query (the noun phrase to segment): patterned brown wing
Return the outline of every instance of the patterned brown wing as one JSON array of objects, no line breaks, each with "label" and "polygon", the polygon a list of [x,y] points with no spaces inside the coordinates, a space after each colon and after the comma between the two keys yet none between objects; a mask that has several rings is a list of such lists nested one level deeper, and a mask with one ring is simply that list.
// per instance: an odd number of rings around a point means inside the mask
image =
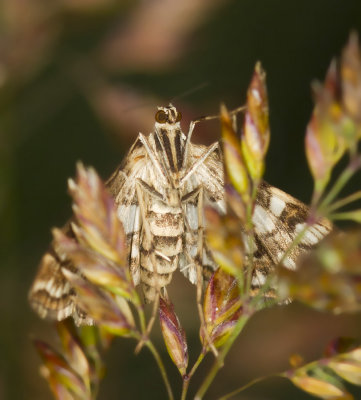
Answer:
[{"label": "patterned brown wing", "polygon": [[142,221],[136,189],[136,183],[138,178],[142,178],[153,169],[150,162],[147,158],[147,154],[142,143],[138,138],[132,146],[123,162],[106,182],[107,187],[114,198],[117,209],[118,216],[122,223],[127,236],[128,248],[128,257],[130,269],[134,284],[137,285],[140,283],[140,238],[142,227]]},{"label": "patterned brown wing", "polygon": [[[267,276],[279,262],[294,240],[298,233],[304,229],[309,213],[308,207],[300,201],[263,181],[259,188],[253,215],[253,220],[255,232],[254,243],[254,258],[255,270],[253,284],[258,287],[263,284]],[[316,223],[309,227],[300,243],[288,254],[284,261],[285,266],[292,269],[296,267],[296,260],[298,256],[304,252],[308,251],[313,247],[332,230],[332,226],[331,222],[323,218]]]},{"label": "patterned brown wing", "polygon": [[[191,193],[198,188],[202,187],[204,191],[203,196],[204,203],[203,206],[210,205],[223,215],[226,210],[224,195],[224,191],[223,162],[221,153],[218,147],[199,166],[195,172],[185,183],[184,189],[185,193]],[[200,222],[198,216],[199,198],[194,198],[193,201],[184,202],[184,215],[187,221],[186,227],[185,244],[185,253],[180,261],[180,271],[189,279],[191,283],[196,284],[197,280],[196,266],[194,262],[197,252],[198,230]],[[205,240],[203,240],[203,253],[202,258],[203,276],[206,281],[208,281],[212,273],[217,269],[217,265],[214,260]],[[208,149],[205,145],[196,145],[191,143],[189,152],[190,158],[190,164],[194,164]],[[205,222],[201,221],[204,228]]]},{"label": "patterned brown wing", "polygon": [[[79,325],[85,324],[90,325],[94,323],[82,310],[77,307],[76,300],[76,294],[62,273],[62,268],[68,269],[76,273],[75,268],[70,264],[62,259],[52,242],[49,250],[45,253],[40,262],[37,274],[31,287],[29,293],[29,303],[34,310],[42,318],[54,319],[60,321],[72,315],[76,324]],[[73,237],[69,222],[63,229],[67,235]]]},{"label": "patterned brown wing", "polygon": [[[30,289],[29,294],[29,301],[31,306],[38,314],[42,318],[46,318],[58,320],[62,320],[70,316],[72,316],[78,325],[85,324],[91,324],[94,322],[88,316],[77,307],[76,297],[76,293],[64,276],[62,272],[62,267],[73,272],[77,272],[76,268],[68,262],[63,260],[52,242],[49,250],[45,253],[39,265],[38,272]],[[106,183],[106,185],[118,204],[118,209],[119,215],[127,231],[132,265],[132,275],[136,284],[139,280],[139,262],[137,254],[139,254],[139,224],[140,222],[137,211],[138,207],[134,189],[129,183],[134,181],[134,179],[128,180],[125,171],[131,175],[132,167],[130,157],[127,157],[122,164],[112,175]],[[67,236],[75,238],[71,228],[71,220],[63,227],[63,231]],[[130,152],[136,157],[140,156],[137,160],[141,159],[141,154],[137,154],[137,150],[142,149],[139,145],[139,141],[136,141]],[[121,171],[124,167],[125,172]]]}]

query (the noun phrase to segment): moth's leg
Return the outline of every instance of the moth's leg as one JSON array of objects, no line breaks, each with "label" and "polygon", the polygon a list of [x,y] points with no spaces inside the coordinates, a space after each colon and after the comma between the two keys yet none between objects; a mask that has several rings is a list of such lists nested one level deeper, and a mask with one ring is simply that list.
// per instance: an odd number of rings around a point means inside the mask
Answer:
[{"label": "moth's leg", "polygon": [[195,163],[189,168],[181,179],[179,185],[181,188],[184,184],[199,167],[209,156],[211,154],[218,148],[219,148],[219,144],[220,143],[216,142],[211,145]]},{"label": "moth's leg", "polygon": [[[141,211],[143,222],[143,227],[147,243],[152,247],[153,238],[148,221],[146,217],[146,206],[144,197],[144,193],[145,189],[144,186],[145,182],[139,179],[138,179],[136,183],[136,188],[139,205]],[[147,326],[145,334],[144,333],[145,338],[141,341],[139,343],[136,348],[136,352],[139,352],[143,345],[145,340],[147,340],[151,330],[154,323],[159,304],[160,290],[158,280],[156,280],[156,296],[154,300],[153,305],[152,314]],[[158,275],[157,266],[155,256],[155,254],[152,250],[150,254],[150,258],[153,268],[153,270],[156,276]]]},{"label": "moth's leg", "polygon": [[150,159],[157,170],[164,184],[168,185],[167,174],[167,173],[162,166],[154,153],[150,147],[148,142],[146,138],[143,134],[139,133],[139,139],[143,145]]},{"label": "moth's leg", "polygon": [[[199,118],[195,120],[190,123],[187,137],[185,145],[185,153],[183,161],[183,167],[185,167],[185,165],[184,164],[188,156],[188,149],[191,138],[196,124],[203,121],[207,121],[220,118],[220,115],[214,115],[212,116],[204,116]],[[229,112],[230,116],[232,117],[237,115],[237,114],[246,110],[247,106],[241,106]]]},{"label": "moth's leg", "polygon": [[151,196],[159,200],[164,201],[164,199],[162,195],[158,192],[151,186],[146,183],[146,182],[139,178],[137,180],[137,184],[140,185],[142,191],[147,193]]},{"label": "moth's leg", "polygon": [[[186,208],[185,208],[187,203],[191,201],[196,199],[199,194],[199,187],[188,193],[181,198],[181,204],[182,214],[186,232],[190,235],[194,236],[192,232],[193,230],[188,220]],[[188,264],[181,269],[181,273],[185,270],[195,266],[194,257],[191,256],[188,251],[187,246],[185,246],[184,253],[187,259],[188,263]],[[196,242],[196,239],[194,239],[194,242]],[[190,282],[194,283],[192,280]]]},{"label": "moth's leg", "polygon": [[[187,196],[182,199],[182,203],[185,205],[188,201],[192,200],[196,197],[198,198],[197,207],[198,224],[197,235],[197,253],[194,261],[195,261],[197,277],[197,284],[196,282],[197,291],[196,295],[198,312],[200,320],[201,328],[203,331],[206,340],[210,348],[216,357],[218,356],[218,352],[211,340],[207,331],[203,311],[202,301],[203,283],[203,258],[204,236],[204,223],[203,219],[204,205],[204,189],[201,184],[198,188],[193,191]],[[188,252],[186,252],[186,256],[190,257],[189,256]]]}]

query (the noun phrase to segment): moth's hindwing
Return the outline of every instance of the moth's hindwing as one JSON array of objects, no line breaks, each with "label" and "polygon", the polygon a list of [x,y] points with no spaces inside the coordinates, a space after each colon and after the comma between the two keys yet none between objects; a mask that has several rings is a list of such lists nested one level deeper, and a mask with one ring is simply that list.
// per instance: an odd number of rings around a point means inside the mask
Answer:
[{"label": "moth's hindwing", "polygon": [[[94,323],[82,310],[77,307],[76,294],[74,290],[64,276],[61,269],[64,268],[76,271],[74,267],[68,263],[61,261],[52,244],[50,248],[43,256],[39,264],[38,272],[29,292],[29,301],[31,306],[38,314],[42,318],[52,319],[60,321],[70,316],[73,317],[77,325],[90,325]],[[69,232],[69,227],[67,224],[63,231]]]},{"label": "moth's hindwing", "polygon": [[62,273],[60,263],[55,254],[53,255],[51,251],[46,252],[41,260],[36,278],[30,290],[29,297],[30,302],[34,310],[43,318],[49,318],[59,320],[64,319],[73,314],[74,310],[74,305],[72,289]]}]

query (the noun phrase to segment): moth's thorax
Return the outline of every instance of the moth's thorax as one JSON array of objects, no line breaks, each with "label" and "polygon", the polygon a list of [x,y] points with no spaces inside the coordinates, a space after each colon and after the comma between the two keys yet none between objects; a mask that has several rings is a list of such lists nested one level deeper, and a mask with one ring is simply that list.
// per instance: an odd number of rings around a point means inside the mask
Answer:
[{"label": "moth's thorax", "polygon": [[175,188],[166,188],[164,194],[165,199],[164,199],[166,204],[172,207],[180,207],[181,205],[181,201],[179,193],[179,190]]},{"label": "moth's thorax", "polygon": [[159,161],[163,164],[164,168],[167,172],[167,174],[170,179],[170,183],[173,187],[177,187],[180,176],[180,172],[182,171],[184,166],[185,144],[185,136],[182,132],[179,123],[173,124],[157,124],[156,122],[154,138],[156,150]]},{"label": "moth's thorax", "polygon": [[171,132],[172,131],[180,131],[181,129],[180,122],[168,123],[170,122],[163,123],[155,122],[155,130],[158,131],[165,129],[166,130]]}]

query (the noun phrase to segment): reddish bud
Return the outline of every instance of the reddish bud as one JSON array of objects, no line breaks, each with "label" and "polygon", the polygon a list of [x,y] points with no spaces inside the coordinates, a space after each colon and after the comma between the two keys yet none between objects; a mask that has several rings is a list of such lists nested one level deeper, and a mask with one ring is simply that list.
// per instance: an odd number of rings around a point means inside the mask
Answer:
[{"label": "reddish bud", "polygon": [[347,45],[343,50],[340,69],[342,81],[342,95],[343,105],[347,113],[356,121],[361,122],[361,58],[358,40],[358,36],[356,32],[352,32]]},{"label": "reddish bud", "polygon": [[[204,311],[205,325],[208,335],[214,346],[219,347],[223,345],[230,335],[241,313],[241,303],[237,281],[234,277],[230,275],[218,268],[216,272],[212,276],[207,287],[205,294],[203,307]],[[201,340],[204,347],[208,347],[205,334],[201,328]]]},{"label": "reddish bud", "polygon": [[79,338],[76,336],[75,331],[68,320],[67,320],[57,323],[57,328],[59,336],[61,340],[63,351],[65,356],[72,368],[83,380],[88,390],[90,391],[90,368],[88,360],[82,347]]},{"label": "reddish bud", "polygon": [[34,343],[37,350],[43,361],[44,365],[42,369],[42,374],[48,381],[50,387],[55,397],[62,400],[75,399],[84,400],[89,398],[90,396],[87,385],[83,381],[71,367],[67,363],[65,359],[44,342],[37,340]]},{"label": "reddish bud", "polygon": [[169,355],[183,377],[185,376],[188,363],[188,351],[185,333],[174,310],[173,304],[168,300],[166,300],[161,297],[159,307],[159,315],[161,328],[163,336]]},{"label": "reddish bud", "polygon": [[134,327],[121,310],[114,299],[108,294],[81,277],[63,268],[62,271],[64,275],[74,289],[77,295],[77,303],[80,308],[90,316],[93,320],[107,328],[110,332],[120,336],[129,336],[132,334]]},{"label": "reddish bud", "polygon": [[207,236],[207,243],[217,264],[225,271],[229,274],[236,276],[243,272],[244,258],[244,239],[242,233],[243,228],[241,222],[237,217],[228,215],[223,216],[219,215],[217,211],[210,207],[207,207],[205,211],[205,215],[207,223],[207,228],[206,232]]},{"label": "reddish bud", "polygon": [[245,114],[245,119],[241,142],[243,156],[247,166],[248,171],[252,179],[258,182],[263,175],[265,167],[264,161],[269,145],[270,140],[269,115],[267,91],[265,81],[265,73],[262,68],[260,62],[257,62],[254,72],[253,77],[247,92],[247,110]]},{"label": "reddish bud", "polygon": [[290,379],[294,384],[306,392],[322,399],[329,400],[352,400],[353,397],[343,389],[331,383],[315,378],[305,375],[293,375]]},{"label": "reddish bud", "polygon": [[86,169],[82,164],[78,163],[77,168],[77,177],[76,182],[69,180],[69,191],[74,200],[73,209],[79,228],[75,233],[79,242],[85,243],[94,250],[120,265],[126,265],[126,239],[123,227],[117,215],[113,200],[101,180],[92,168]]},{"label": "reddish bud", "polygon": [[241,145],[233,128],[230,116],[225,106],[221,104],[221,124],[222,132],[223,148],[225,163],[225,169],[231,183],[241,195],[244,202],[247,203],[249,199],[250,184],[246,167],[243,159]]},{"label": "reddish bud", "polygon": [[91,282],[98,286],[105,288],[138,304],[139,301],[128,269],[122,268],[111,260],[79,243],[75,240],[69,238],[59,229],[53,229],[54,243],[54,247],[68,260]]}]

